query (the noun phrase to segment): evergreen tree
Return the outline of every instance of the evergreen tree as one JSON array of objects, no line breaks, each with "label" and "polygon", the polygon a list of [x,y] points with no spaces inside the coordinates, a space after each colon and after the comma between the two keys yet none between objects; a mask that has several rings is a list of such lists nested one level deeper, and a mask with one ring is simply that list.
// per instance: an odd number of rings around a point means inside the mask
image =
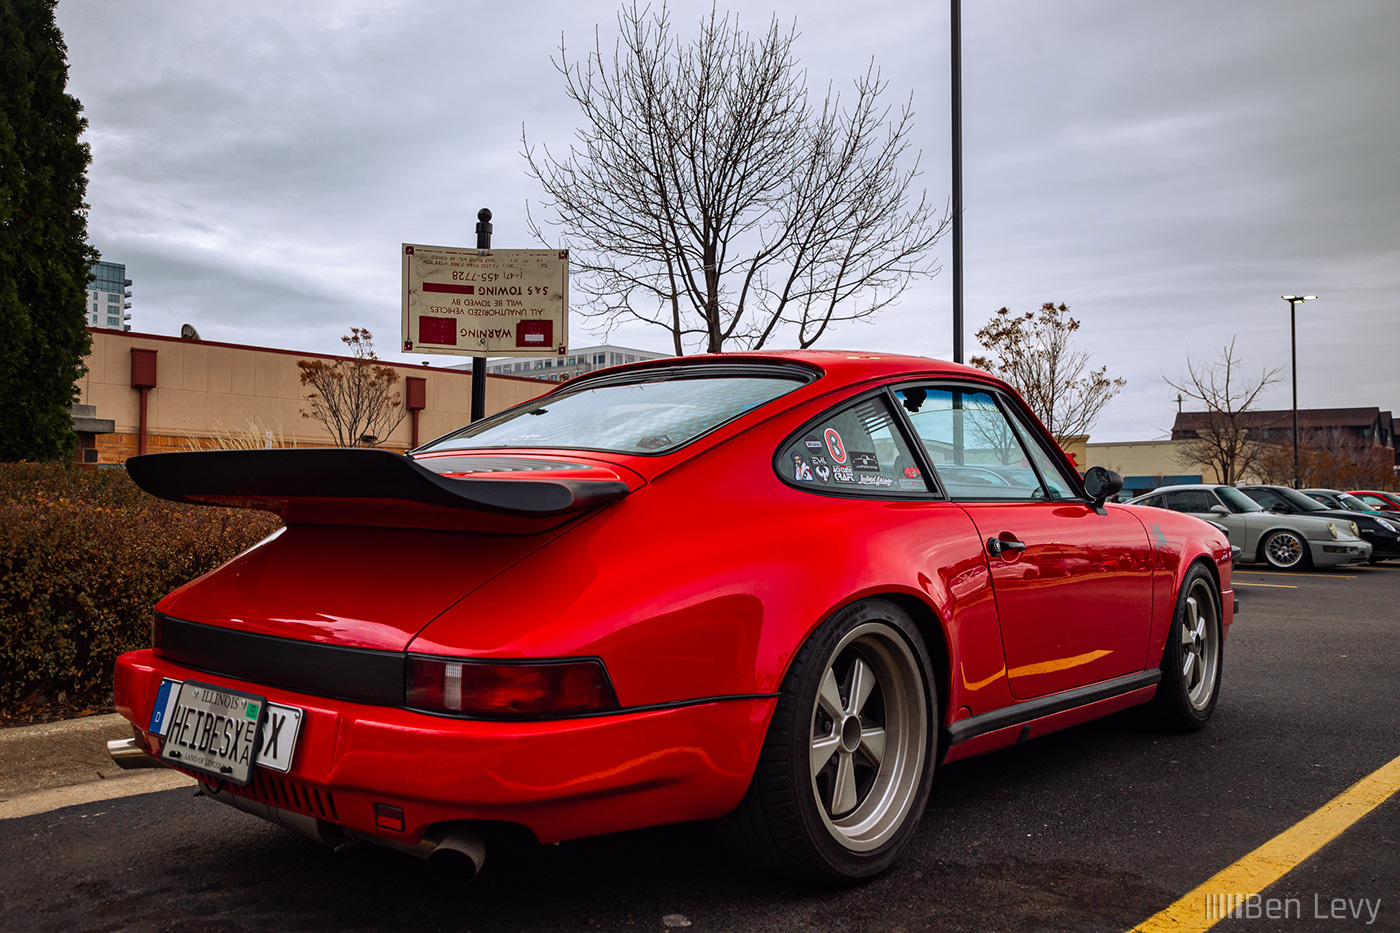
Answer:
[{"label": "evergreen tree", "polygon": [[79,101],[66,93],[67,51],[54,17],[57,0],[0,0],[0,460],[44,460],[62,458],[74,445],[69,408],[77,398],[76,381],[85,371],[83,360],[92,345],[86,326],[86,290],[98,253],[87,242],[85,197],[90,150],[79,138],[86,126]]}]

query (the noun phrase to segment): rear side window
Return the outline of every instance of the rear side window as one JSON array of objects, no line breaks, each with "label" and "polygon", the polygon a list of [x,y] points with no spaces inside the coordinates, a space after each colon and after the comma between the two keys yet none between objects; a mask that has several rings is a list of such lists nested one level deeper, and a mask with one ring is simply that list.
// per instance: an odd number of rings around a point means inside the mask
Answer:
[{"label": "rear side window", "polygon": [[897,428],[895,419],[883,395],[864,400],[814,422],[779,452],[774,465],[785,480],[802,488],[829,492],[887,497],[928,494],[929,488],[915,459]]},{"label": "rear side window", "polygon": [[1283,498],[1270,490],[1260,489],[1248,489],[1242,491],[1246,495],[1265,508],[1273,508],[1282,505],[1286,505]]},{"label": "rear side window", "polygon": [[1213,491],[1218,495],[1230,512],[1235,513],[1262,512],[1265,508],[1234,487],[1226,486],[1215,486]]}]

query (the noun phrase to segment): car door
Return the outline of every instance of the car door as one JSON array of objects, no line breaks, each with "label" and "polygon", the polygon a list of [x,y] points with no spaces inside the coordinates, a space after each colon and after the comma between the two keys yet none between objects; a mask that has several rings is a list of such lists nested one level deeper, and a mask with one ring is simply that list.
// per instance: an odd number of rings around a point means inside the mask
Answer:
[{"label": "car door", "polygon": [[1016,699],[1031,699],[1143,670],[1149,636],[1154,564],[1146,531],[1134,515],[1111,505],[1100,515],[1082,497],[1038,435],[1005,398],[989,390],[932,384],[901,387],[895,393],[946,494],[970,516],[978,530],[991,574],[1010,688]]}]

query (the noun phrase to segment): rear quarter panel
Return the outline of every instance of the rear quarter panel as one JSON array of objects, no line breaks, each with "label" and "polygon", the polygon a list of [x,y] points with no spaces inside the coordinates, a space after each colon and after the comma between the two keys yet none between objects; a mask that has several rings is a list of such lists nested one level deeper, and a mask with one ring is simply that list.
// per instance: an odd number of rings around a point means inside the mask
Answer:
[{"label": "rear quarter panel", "polygon": [[779,444],[792,430],[833,403],[821,398],[652,479],[646,487],[577,526],[450,609],[420,634],[409,650],[430,653],[505,658],[595,656],[602,658],[623,706],[674,703],[698,698],[775,693],[796,651],[816,625],[843,606],[869,595],[886,594],[913,601],[934,623],[926,638],[947,640],[947,654],[957,659],[948,708],[991,709],[1010,701],[989,578],[975,526],[956,504],[934,501],[888,501],[818,495],[791,487],[776,477],[770,462]]}]

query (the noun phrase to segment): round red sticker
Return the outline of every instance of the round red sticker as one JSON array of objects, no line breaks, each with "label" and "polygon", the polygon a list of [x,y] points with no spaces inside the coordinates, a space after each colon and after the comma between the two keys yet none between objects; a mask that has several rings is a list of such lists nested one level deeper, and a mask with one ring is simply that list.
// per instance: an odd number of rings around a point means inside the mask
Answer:
[{"label": "round red sticker", "polygon": [[847,455],[841,437],[834,428],[827,428],[824,432],[824,440],[827,448],[834,462],[838,464],[845,464],[847,460]]}]

